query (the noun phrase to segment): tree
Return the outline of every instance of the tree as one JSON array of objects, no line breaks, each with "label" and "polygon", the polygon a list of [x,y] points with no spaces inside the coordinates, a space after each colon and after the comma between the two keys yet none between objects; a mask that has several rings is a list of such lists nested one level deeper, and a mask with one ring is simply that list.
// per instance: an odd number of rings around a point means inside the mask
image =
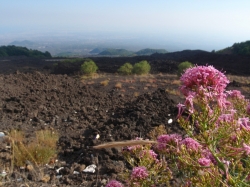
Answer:
[{"label": "tree", "polygon": [[194,66],[191,62],[187,61],[185,61],[183,62],[178,65],[178,70],[177,75],[180,77],[185,71],[187,69]]},{"label": "tree", "polygon": [[94,73],[98,70],[98,68],[94,61],[90,59],[86,60],[81,66],[81,71],[85,74],[90,75]]},{"label": "tree", "polygon": [[147,74],[148,74],[151,68],[150,64],[145,60],[143,61],[141,61],[135,64],[133,69],[133,73],[140,75]]},{"label": "tree", "polygon": [[133,65],[131,65],[131,64],[127,62],[128,63],[126,63],[123,65],[118,69],[118,73],[124,75],[128,75],[132,74],[133,69]]}]

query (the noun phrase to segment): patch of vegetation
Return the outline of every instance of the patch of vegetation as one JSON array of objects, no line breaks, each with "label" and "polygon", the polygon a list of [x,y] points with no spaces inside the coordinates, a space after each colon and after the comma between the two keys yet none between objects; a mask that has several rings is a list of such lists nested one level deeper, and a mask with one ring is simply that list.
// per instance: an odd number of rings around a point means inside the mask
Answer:
[{"label": "patch of vegetation", "polygon": [[112,56],[110,55],[121,56],[131,56],[135,53],[134,52],[123,49],[107,49],[98,54],[101,55],[107,55]]},{"label": "patch of vegetation", "polygon": [[168,52],[164,49],[155,49],[145,48],[147,49],[143,49],[135,53],[138,55],[151,55],[155,53],[166,53]]},{"label": "patch of vegetation", "polygon": [[44,130],[38,131],[36,132],[36,136],[35,138],[31,140],[27,140],[24,135],[21,131],[12,130],[9,135],[10,140],[12,145],[12,152],[14,165],[19,166],[25,166],[27,162],[28,161],[29,161],[35,164],[36,166],[41,165],[48,163],[50,159],[54,158],[57,152],[56,150],[57,146],[57,142],[59,137],[58,134],[50,130]]},{"label": "patch of vegetation", "polygon": [[98,68],[94,61],[90,59],[86,60],[81,66],[81,70],[84,74],[91,75],[95,73],[97,73],[95,72],[99,69]]},{"label": "patch of vegetation", "polygon": [[102,55],[117,56],[129,56],[146,55],[150,55],[156,53],[166,53],[168,52],[164,49],[151,49],[149,48],[140,50],[136,52],[125,50],[127,49],[115,49],[111,48],[107,49],[101,49],[97,48],[93,50],[89,53],[98,53],[98,55]]},{"label": "patch of vegetation", "polygon": [[185,61],[183,62],[178,65],[178,69],[177,74],[179,77],[183,74],[185,70],[189,68],[194,66],[191,62],[187,61]]},{"label": "patch of vegetation", "polygon": [[1,46],[0,49],[0,57],[17,56],[25,56],[29,57],[46,58],[50,58],[52,57],[50,53],[47,51],[43,53],[43,52],[36,50],[28,49],[25,47],[20,47],[12,45],[10,46]]},{"label": "patch of vegetation", "polygon": [[132,74],[133,69],[133,65],[127,62],[128,63],[126,63],[123,65],[118,69],[118,73],[124,75],[128,75]]},{"label": "patch of vegetation", "polygon": [[217,53],[222,54],[230,54],[245,55],[250,55],[250,41],[245,41],[247,42],[236,43],[234,44],[230,47],[223,49],[219,51],[217,51]]},{"label": "patch of vegetation", "polygon": [[143,61],[141,61],[135,64],[133,68],[133,73],[138,75],[142,75],[147,74],[150,72],[151,67],[149,63],[145,60]]}]

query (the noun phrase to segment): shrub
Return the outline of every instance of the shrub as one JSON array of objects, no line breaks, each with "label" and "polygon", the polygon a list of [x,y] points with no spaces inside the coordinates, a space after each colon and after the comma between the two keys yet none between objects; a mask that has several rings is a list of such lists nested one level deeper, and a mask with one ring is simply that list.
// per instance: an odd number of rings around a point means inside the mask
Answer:
[{"label": "shrub", "polygon": [[81,70],[84,74],[91,75],[94,73],[97,73],[95,72],[99,69],[98,68],[94,61],[89,59],[90,60],[86,60],[81,66]]},{"label": "shrub", "polygon": [[144,60],[145,61],[141,61],[135,64],[133,69],[133,73],[137,74],[138,75],[148,74],[151,68],[150,64],[146,61]]},{"label": "shrub", "polygon": [[194,66],[191,62],[186,61],[181,63],[178,65],[178,70],[177,75],[180,77],[185,71],[187,69]]},{"label": "shrub", "polygon": [[133,69],[133,65],[131,65],[131,64],[127,62],[128,63],[126,63],[123,65],[118,69],[118,73],[124,75],[128,75],[132,74]]}]

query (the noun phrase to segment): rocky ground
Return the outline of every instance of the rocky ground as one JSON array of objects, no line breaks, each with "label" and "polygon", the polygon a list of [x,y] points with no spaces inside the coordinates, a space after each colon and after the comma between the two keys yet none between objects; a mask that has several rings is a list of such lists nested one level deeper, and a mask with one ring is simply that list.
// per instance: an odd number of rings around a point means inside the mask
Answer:
[{"label": "rocky ground", "polygon": [[[119,174],[128,167],[122,156],[120,148],[112,148],[97,150],[92,147],[102,143],[121,140],[130,140],[139,137],[145,139],[149,138],[149,132],[155,127],[163,124],[166,128],[167,132],[182,132],[175,119],[177,112],[176,104],[183,101],[178,91],[179,83],[177,77],[173,74],[167,74],[163,73],[146,76],[120,76],[113,74],[100,74],[91,79],[86,78],[82,79],[78,76],[62,74],[54,74],[48,71],[43,67],[40,72],[36,69],[29,69],[28,65],[24,67],[28,70],[25,74],[22,70],[0,75],[0,131],[7,136],[11,129],[20,130],[26,133],[26,137],[33,137],[36,131],[42,129],[50,129],[59,133],[58,150],[57,162],[52,162],[45,166],[31,170],[25,166],[22,168],[11,168],[11,149],[8,141],[2,141],[0,147],[1,151],[0,156],[1,160],[0,167],[0,185],[9,186],[104,186],[109,179],[119,178]],[[241,89],[242,86],[249,87],[249,84],[242,84],[235,81],[229,85],[229,89]],[[94,173],[82,171],[91,164],[95,164],[97,167]],[[245,90],[244,94],[249,98],[249,93]],[[7,172],[7,176],[2,176],[4,170]],[[168,122],[171,118],[173,122]],[[28,165],[32,165],[31,161]]]}]

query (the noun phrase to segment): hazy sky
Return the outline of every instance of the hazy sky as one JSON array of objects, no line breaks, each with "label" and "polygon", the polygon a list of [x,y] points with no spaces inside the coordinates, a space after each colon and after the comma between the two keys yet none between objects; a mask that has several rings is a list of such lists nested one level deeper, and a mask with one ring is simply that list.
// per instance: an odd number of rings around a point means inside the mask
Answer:
[{"label": "hazy sky", "polygon": [[129,37],[127,36],[135,37],[140,36],[147,37],[160,42],[176,42],[176,45],[183,44],[190,45],[190,48],[198,48],[211,49],[230,46],[234,43],[250,40],[250,0],[39,0],[0,0],[0,40],[0,44],[8,37],[14,36],[17,38],[23,34],[41,34],[50,32],[59,33],[75,32],[88,33],[105,33],[111,36]]}]

